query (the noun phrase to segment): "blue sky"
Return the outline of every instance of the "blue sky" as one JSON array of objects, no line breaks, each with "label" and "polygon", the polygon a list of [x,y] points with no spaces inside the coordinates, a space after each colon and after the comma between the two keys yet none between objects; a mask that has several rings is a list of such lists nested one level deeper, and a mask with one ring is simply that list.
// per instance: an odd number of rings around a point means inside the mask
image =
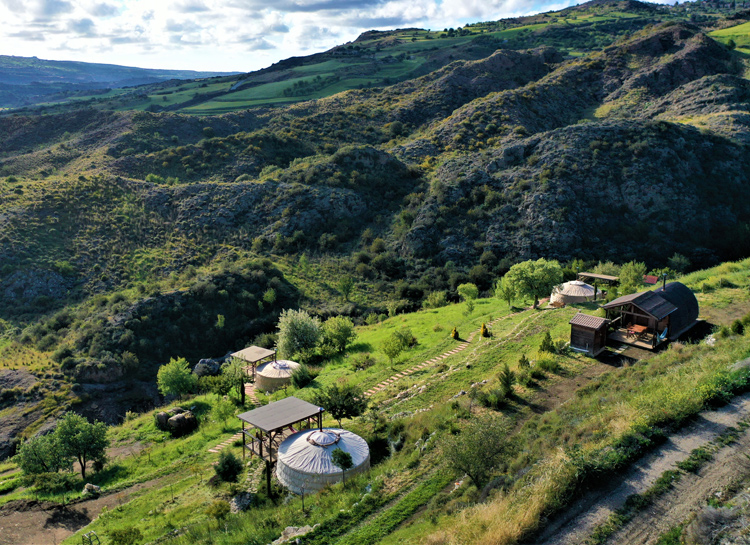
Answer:
[{"label": "blue sky", "polygon": [[0,0],[0,54],[37,57],[47,59],[98,62],[144,67],[222,71],[249,71],[259,69],[290,56],[311,54],[354,39],[363,31],[410,27],[439,29],[460,26],[467,23],[535,13],[563,8],[581,2],[574,0],[163,0]]}]

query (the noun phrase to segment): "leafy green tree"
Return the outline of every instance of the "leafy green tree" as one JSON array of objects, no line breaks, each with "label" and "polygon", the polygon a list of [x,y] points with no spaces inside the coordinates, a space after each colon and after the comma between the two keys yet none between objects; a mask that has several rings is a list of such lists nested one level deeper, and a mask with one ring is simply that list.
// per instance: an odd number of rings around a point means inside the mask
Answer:
[{"label": "leafy green tree", "polygon": [[503,457],[510,453],[512,445],[508,440],[509,430],[507,425],[498,418],[486,416],[471,421],[459,435],[450,435],[444,440],[443,447],[444,458],[450,468],[460,474],[467,474],[477,488],[482,488],[488,481],[492,473],[499,465]]},{"label": "leafy green tree", "polygon": [[647,270],[645,263],[632,261],[621,266],[619,276],[620,280],[619,295],[625,295],[634,293],[640,289],[643,285],[643,276],[646,274]]},{"label": "leafy green tree", "polygon": [[495,289],[494,293],[496,297],[508,303],[509,310],[512,306],[513,301],[517,296],[515,287],[511,281],[505,277],[497,280],[495,285]]},{"label": "leafy green tree", "polygon": [[329,387],[316,393],[314,397],[314,402],[325,409],[331,416],[337,420],[340,428],[342,419],[347,418],[353,418],[359,416],[364,413],[367,407],[367,401],[361,389],[354,385],[347,384],[342,386],[334,384]]},{"label": "leafy green tree", "polygon": [[321,324],[319,319],[311,317],[306,311],[287,309],[281,313],[278,323],[278,334],[277,349],[279,354],[283,357],[292,358],[298,353],[315,348],[321,336]]},{"label": "leafy green tree", "polygon": [[346,483],[345,482],[345,471],[353,467],[353,462],[351,454],[345,451],[340,448],[337,448],[332,451],[331,456],[331,460],[333,464],[342,469],[342,482]]},{"label": "leafy green tree", "polygon": [[669,268],[670,268],[680,273],[684,273],[690,268],[691,264],[690,260],[682,254],[676,253],[667,261]]},{"label": "leafy green tree", "polygon": [[350,276],[347,275],[340,278],[338,282],[338,288],[344,298],[344,300],[348,302],[352,291],[354,286],[354,279]]},{"label": "leafy green tree", "polygon": [[228,502],[224,500],[215,500],[206,510],[206,515],[216,520],[217,524],[228,516],[231,510],[230,506]]},{"label": "leafy green tree", "polygon": [[238,358],[231,358],[228,364],[227,364],[222,367],[221,374],[224,380],[234,388],[236,389],[240,403],[244,406],[246,398],[245,389],[245,383],[247,379],[247,373],[245,369],[246,363],[242,360]]},{"label": "leafy green tree", "polygon": [[410,347],[413,344],[414,340],[413,334],[409,328],[399,330],[395,331],[390,335],[386,339],[381,346],[382,351],[389,359],[391,365],[393,364],[393,360],[403,351]]},{"label": "leafy green tree", "polygon": [[222,399],[220,398],[211,410],[212,417],[217,421],[221,421],[224,427],[226,425],[226,421],[235,415],[235,405],[230,399]]},{"label": "leafy green tree", "polygon": [[478,297],[479,293],[478,287],[472,283],[465,283],[461,284],[457,287],[457,291],[461,297],[464,301],[468,301],[476,299]]},{"label": "leafy green tree", "polygon": [[72,462],[72,457],[62,455],[57,436],[54,432],[49,434],[34,437],[22,444],[14,460],[24,473],[28,475],[34,474],[51,473],[55,473],[70,466]]},{"label": "leafy green tree", "polygon": [[197,376],[192,373],[185,358],[176,359],[172,358],[169,363],[162,365],[159,369],[157,375],[157,383],[159,391],[165,396],[177,396],[181,398],[184,394],[190,393],[194,391],[197,385]]},{"label": "leafy green tree", "polygon": [[64,416],[55,431],[60,451],[63,456],[77,459],[81,468],[81,478],[86,480],[86,466],[89,461],[94,461],[103,464],[106,459],[106,450],[109,445],[109,440],[107,436],[107,427],[103,422],[89,423],[84,417],[68,411]]},{"label": "leafy green tree", "polygon": [[353,322],[348,317],[340,316],[336,316],[328,319],[322,324],[322,333],[321,344],[331,347],[335,352],[339,353],[343,352],[350,343],[356,338],[356,334]]},{"label": "leafy green tree", "polygon": [[556,260],[549,261],[543,258],[535,261],[531,260],[513,265],[505,276],[513,286],[519,296],[526,297],[533,297],[534,302],[533,307],[537,308],[539,302],[539,298],[550,294],[554,286],[561,283],[563,276],[562,269]]}]

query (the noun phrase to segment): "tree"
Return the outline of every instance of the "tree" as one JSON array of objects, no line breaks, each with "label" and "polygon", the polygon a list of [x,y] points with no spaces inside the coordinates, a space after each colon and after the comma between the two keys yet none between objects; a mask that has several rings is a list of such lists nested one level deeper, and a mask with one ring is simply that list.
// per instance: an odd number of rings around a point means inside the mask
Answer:
[{"label": "tree", "polygon": [[549,294],[555,285],[561,283],[563,276],[562,270],[559,264],[556,260],[549,261],[543,258],[535,261],[531,260],[513,265],[505,276],[512,285],[519,296],[526,297],[533,297],[534,301],[533,308],[537,308],[539,300],[539,298]]},{"label": "tree", "polygon": [[344,300],[348,302],[354,285],[354,279],[350,276],[344,276],[339,279],[338,284],[338,288],[344,298]]},{"label": "tree", "polygon": [[549,331],[547,331],[544,336],[540,345],[539,351],[542,352],[555,353],[555,346],[552,340],[551,335]]},{"label": "tree", "polygon": [[646,274],[647,270],[645,263],[633,261],[622,265],[619,275],[620,281],[619,295],[625,295],[636,292],[639,288],[643,286],[643,276]]},{"label": "tree", "polygon": [[86,480],[86,464],[92,460],[103,464],[106,459],[106,450],[109,445],[109,440],[107,436],[107,427],[103,422],[90,423],[83,417],[71,412],[67,412],[55,431],[61,454],[64,456],[76,458],[80,464],[82,480]]},{"label": "tree", "polygon": [[512,282],[506,277],[502,277],[504,278],[498,279],[495,285],[495,296],[500,299],[507,302],[509,309],[512,308],[512,303],[516,296],[516,289]]},{"label": "tree", "polygon": [[46,473],[55,473],[70,466],[72,462],[72,457],[62,455],[57,436],[55,433],[34,437],[22,444],[14,460],[26,475]]},{"label": "tree", "polygon": [[382,343],[382,352],[389,358],[391,366],[393,363],[393,359],[397,357],[402,351],[410,347],[415,341],[412,333],[410,329],[407,328],[395,331]]},{"label": "tree", "polygon": [[690,260],[682,254],[676,253],[667,261],[669,267],[680,273],[684,273],[690,268],[691,264]]},{"label": "tree", "polygon": [[512,445],[508,442],[509,429],[499,418],[487,416],[471,421],[459,435],[450,435],[444,441],[442,450],[447,464],[458,473],[468,475],[477,488],[482,488],[488,481],[492,471],[497,468],[503,456],[509,453]]},{"label": "tree", "polygon": [[353,467],[353,462],[352,457],[350,453],[346,452],[340,448],[337,448],[332,451],[331,456],[331,460],[333,464],[342,469],[342,482],[345,483],[345,471]]},{"label": "tree", "polygon": [[457,291],[461,297],[464,301],[468,301],[476,299],[479,295],[479,291],[476,285],[472,283],[465,283],[461,284],[457,287]]},{"label": "tree", "polygon": [[114,529],[107,531],[111,541],[112,545],[135,545],[143,540],[143,536],[139,529],[135,528],[128,528],[124,529]]},{"label": "tree", "polygon": [[327,389],[317,392],[314,397],[314,402],[321,407],[328,411],[331,416],[337,420],[340,428],[342,419],[347,418],[353,418],[359,416],[364,413],[367,407],[367,401],[363,394],[362,390],[355,386],[348,384],[341,386],[334,384]]},{"label": "tree", "polygon": [[227,383],[231,384],[236,390],[241,403],[244,406],[246,398],[245,389],[245,382],[247,378],[247,374],[245,370],[246,365],[244,361],[238,358],[230,358],[229,364],[222,367],[222,375]]},{"label": "tree", "polygon": [[514,372],[510,368],[506,362],[503,367],[498,376],[499,382],[504,395],[507,396],[512,393],[512,388],[516,381],[516,376]]},{"label": "tree", "polygon": [[340,316],[336,316],[328,319],[322,324],[322,333],[321,344],[329,346],[337,353],[343,352],[350,343],[356,338],[356,334],[353,322],[348,317]]},{"label": "tree", "polygon": [[321,324],[319,319],[311,317],[306,311],[287,309],[281,313],[278,323],[278,331],[277,349],[281,357],[292,358],[298,353],[315,348],[321,336]]},{"label": "tree", "polygon": [[219,459],[214,468],[216,474],[222,481],[229,482],[236,482],[243,469],[243,463],[233,454],[226,451],[222,451],[219,456]]},{"label": "tree", "polygon": [[212,409],[211,413],[213,418],[218,421],[221,421],[224,426],[226,426],[226,421],[235,415],[235,407],[233,402],[228,399],[219,399]]},{"label": "tree", "polygon": [[181,398],[184,394],[190,393],[194,391],[197,384],[198,377],[191,372],[185,358],[176,359],[172,358],[169,363],[162,365],[159,369],[157,375],[157,383],[159,391],[165,396],[177,396]]}]

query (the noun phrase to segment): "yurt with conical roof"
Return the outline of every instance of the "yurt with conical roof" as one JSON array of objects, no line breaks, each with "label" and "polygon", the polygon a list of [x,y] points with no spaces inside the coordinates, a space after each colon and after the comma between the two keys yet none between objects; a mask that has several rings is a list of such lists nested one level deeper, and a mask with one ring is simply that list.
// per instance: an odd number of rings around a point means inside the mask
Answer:
[{"label": "yurt with conical roof", "polygon": [[325,487],[342,481],[342,470],[332,462],[332,453],[337,447],[351,455],[353,466],[345,472],[347,479],[370,469],[370,458],[369,447],[364,439],[347,430],[332,428],[324,428],[320,430],[306,430],[295,433],[283,441],[279,447],[277,456],[276,475],[281,484],[296,494],[315,492]]},{"label": "yurt with conical roof", "polygon": [[273,392],[290,384],[292,375],[295,369],[300,367],[299,363],[289,360],[276,360],[261,365],[256,369],[255,380],[256,389],[267,392]]},{"label": "yurt with conical roof", "polygon": [[575,280],[558,285],[554,288],[550,300],[551,303],[568,304],[580,303],[588,301],[593,301],[595,296],[595,288],[592,286],[581,281]]}]

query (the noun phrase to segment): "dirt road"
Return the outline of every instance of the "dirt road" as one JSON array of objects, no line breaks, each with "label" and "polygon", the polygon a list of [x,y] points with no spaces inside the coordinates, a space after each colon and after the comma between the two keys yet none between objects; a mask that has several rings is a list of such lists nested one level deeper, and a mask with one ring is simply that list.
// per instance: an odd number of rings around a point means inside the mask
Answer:
[{"label": "dirt road", "polygon": [[[691,451],[710,442],[730,426],[736,426],[740,421],[750,417],[750,394],[745,394],[721,409],[701,413],[696,421],[672,436],[663,444],[625,471],[619,479],[613,479],[609,486],[586,492],[564,512],[554,518],[533,542],[539,545],[570,545],[582,543],[598,525],[606,521],[613,512],[622,506],[631,494],[644,492],[667,470],[676,468],[676,463],[687,458]],[[681,521],[709,495],[723,488],[739,477],[750,445],[750,428],[742,434],[738,441],[721,449],[712,460],[696,475],[684,476],[673,491],[660,499],[645,513],[638,517],[610,539],[609,543],[626,544],[650,544],[665,530]]]}]

